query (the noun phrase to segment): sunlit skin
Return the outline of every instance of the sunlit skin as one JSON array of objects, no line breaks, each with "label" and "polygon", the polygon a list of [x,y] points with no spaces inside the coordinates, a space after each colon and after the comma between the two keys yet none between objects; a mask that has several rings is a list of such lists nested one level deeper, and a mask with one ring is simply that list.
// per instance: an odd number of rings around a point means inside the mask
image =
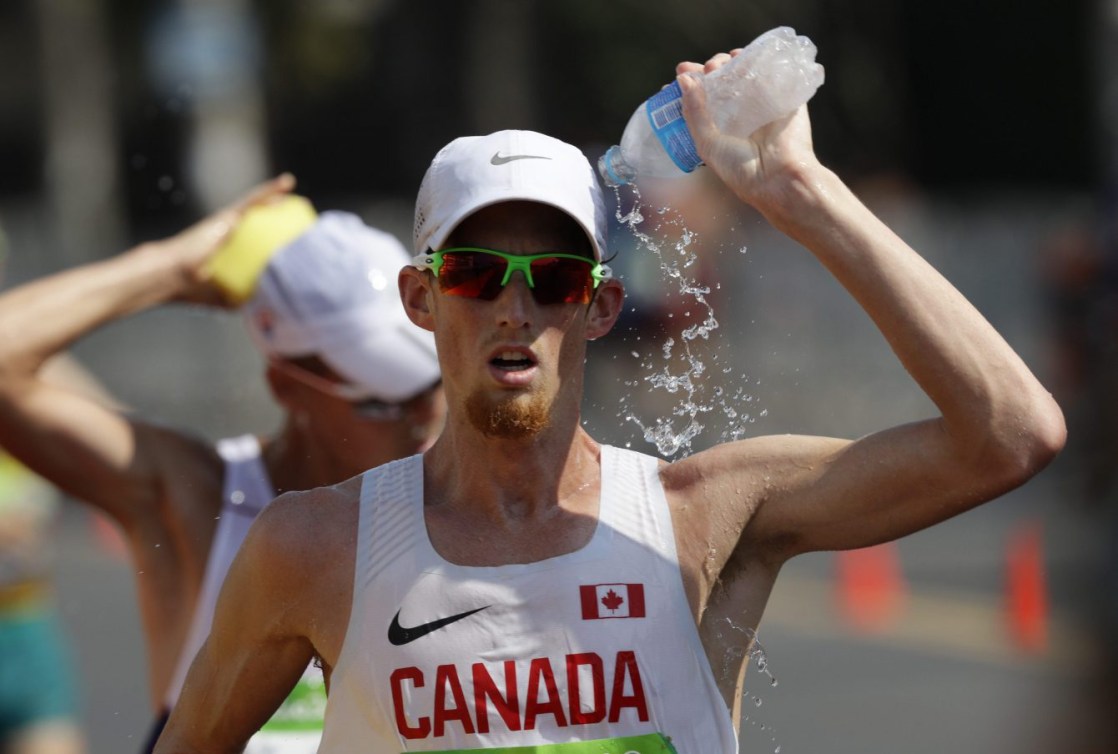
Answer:
[{"label": "sunlit skin", "polygon": [[[453,536],[462,526],[483,524],[493,529],[498,540],[509,543],[501,557],[528,562],[579,547],[592,533],[599,492],[598,444],[580,428],[579,413],[587,341],[605,334],[617,318],[623,299],[623,288],[617,280],[603,281],[590,304],[537,304],[519,272],[493,302],[441,294],[429,272],[405,268],[400,275],[404,301],[413,304],[415,322],[434,331],[440,354],[448,403],[467,410],[450,412],[447,427],[425,459],[428,527],[437,550],[452,560],[464,556],[461,538]],[[521,254],[564,251],[590,254],[586,233],[567,215],[546,205],[527,202],[509,202],[481,209],[457,226],[446,246],[476,246]],[[495,406],[513,407],[524,413],[546,412],[547,422],[530,437],[496,437],[480,417]],[[521,536],[537,518],[550,522],[555,536],[545,538]],[[500,355],[521,357],[514,369],[495,361]],[[454,460],[460,452],[477,461],[465,467]],[[561,460],[566,459],[574,473],[560,476]],[[530,442],[533,454],[522,453],[524,442]],[[508,466],[508,457],[519,459],[515,469]],[[455,490],[449,499],[440,490]]]},{"label": "sunlit skin", "polygon": [[[462,355],[466,372],[477,379],[449,392],[463,401],[477,430],[487,432],[497,430],[487,415],[500,411],[511,435],[531,434],[544,428],[554,413],[554,402],[581,394],[582,370],[570,367],[585,349],[585,306],[577,304],[537,305],[522,275],[517,272],[498,298],[491,302],[437,294],[433,297],[436,317],[449,325],[435,332],[439,348]],[[566,215],[547,206],[522,201],[491,206],[466,219],[456,230],[447,245],[491,248],[518,254],[568,250],[590,253],[585,233]],[[516,422],[535,431],[521,433],[507,423]],[[514,358],[508,363],[499,360],[501,356]],[[560,364],[567,365],[565,373],[560,373]],[[479,317],[482,327],[472,324]]]}]

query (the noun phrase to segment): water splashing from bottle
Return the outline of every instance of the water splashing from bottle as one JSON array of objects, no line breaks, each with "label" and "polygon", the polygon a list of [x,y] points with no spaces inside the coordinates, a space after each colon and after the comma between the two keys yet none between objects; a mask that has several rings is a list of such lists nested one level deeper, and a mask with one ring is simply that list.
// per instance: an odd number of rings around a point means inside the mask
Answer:
[{"label": "water splashing from bottle", "polygon": [[[640,381],[626,381],[626,386],[637,389],[643,384],[677,398],[666,414],[651,419],[641,418],[627,395],[622,400],[621,419],[637,425],[645,441],[654,445],[666,457],[691,453],[692,443],[706,427],[705,414],[724,422],[720,441],[738,440],[746,436],[746,426],[755,420],[756,414],[741,410],[755,399],[742,385],[728,392],[723,386],[703,377],[709,368],[695,345],[708,340],[720,326],[708,297],[712,288],[698,283],[689,272],[698,259],[694,247],[699,235],[685,226],[679,214],[667,207],[651,210],[642,206],[638,189],[630,185],[632,204],[626,213],[620,209],[623,205],[620,187],[614,189],[618,208],[616,220],[631,231],[642,252],[646,250],[658,265],[661,279],[669,285],[671,295],[678,295],[685,303],[683,317],[695,320],[664,340],[659,359],[633,349],[631,355],[638,360],[643,376]],[[731,366],[720,371],[721,379],[727,379],[734,372]],[[641,228],[647,223],[652,226],[646,231]]]}]

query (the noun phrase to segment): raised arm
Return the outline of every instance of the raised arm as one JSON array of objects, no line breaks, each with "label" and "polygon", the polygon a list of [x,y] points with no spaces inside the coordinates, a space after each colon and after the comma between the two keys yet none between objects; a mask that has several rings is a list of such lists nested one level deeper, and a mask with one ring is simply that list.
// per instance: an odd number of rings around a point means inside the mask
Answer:
[{"label": "raised arm", "polygon": [[78,391],[70,390],[43,377],[42,368],[50,358],[99,326],[172,300],[221,304],[220,294],[204,273],[205,264],[246,207],[291,189],[293,178],[283,176],[255,188],[241,200],[171,238],[141,245],[114,258],[65,271],[21,286],[0,296],[0,446],[45,478],[71,494],[101,508],[125,524],[161,494],[161,456],[179,458],[190,452],[193,444],[180,434],[144,425]]},{"label": "raised arm", "polygon": [[[723,490],[725,503],[744,530],[705,531],[714,546],[776,569],[788,557],[805,551],[854,548],[900,537],[943,520],[1016,487],[1042,469],[1065,444],[1063,415],[1051,396],[983,316],[940,274],[873,215],[835,174],[822,165],[814,154],[806,106],[744,139],[720,132],[708,113],[703,89],[690,74],[701,66],[686,63],[679,68],[685,115],[703,159],[737,196],[758,210],[769,222],[815,255],[871,317],[909,373],[939,409],[939,417],[878,432],[855,441],[789,436],[762,438],[719,447],[668,468],[666,479],[673,494],[688,501]],[[724,64],[730,57],[722,54],[706,64],[707,71]]]}]

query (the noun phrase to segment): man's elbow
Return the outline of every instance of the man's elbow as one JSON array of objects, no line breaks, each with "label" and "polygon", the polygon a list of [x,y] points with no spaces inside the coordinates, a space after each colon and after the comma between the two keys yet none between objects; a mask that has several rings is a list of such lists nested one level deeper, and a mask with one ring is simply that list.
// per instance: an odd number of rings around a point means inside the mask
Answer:
[{"label": "man's elbow", "polygon": [[1038,445],[1042,445],[1042,451],[1044,455],[1042,466],[1046,465],[1058,455],[1066,445],[1067,437],[1067,428],[1065,418],[1062,410],[1054,398],[1049,395],[1046,402],[1046,406],[1042,423],[1042,429],[1038,433]]},{"label": "man's elbow", "polygon": [[1027,481],[1045,468],[1064,448],[1067,438],[1067,428],[1062,410],[1052,397],[1048,394],[1038,399],[1025,411],[1014,417],[1000,433],[1000,441],[995,444],[984,465],[995,470],[1009,488],[1015,487]]}]

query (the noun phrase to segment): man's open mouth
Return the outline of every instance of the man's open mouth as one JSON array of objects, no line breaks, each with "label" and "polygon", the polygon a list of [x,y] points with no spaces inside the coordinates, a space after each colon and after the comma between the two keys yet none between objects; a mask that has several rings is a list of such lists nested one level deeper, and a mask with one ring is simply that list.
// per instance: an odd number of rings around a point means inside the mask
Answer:
[{"label": "man's open mouth", "polygon": [[528,356],[522,353],[514,351],[507,351],[499,354],[489,361],[494,367],[506,371],[520,371],[531,368],[535,365],[535,361]]}]

